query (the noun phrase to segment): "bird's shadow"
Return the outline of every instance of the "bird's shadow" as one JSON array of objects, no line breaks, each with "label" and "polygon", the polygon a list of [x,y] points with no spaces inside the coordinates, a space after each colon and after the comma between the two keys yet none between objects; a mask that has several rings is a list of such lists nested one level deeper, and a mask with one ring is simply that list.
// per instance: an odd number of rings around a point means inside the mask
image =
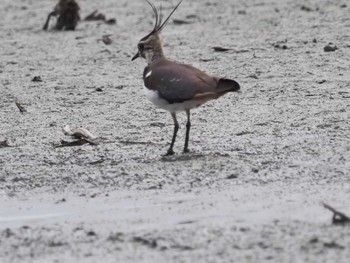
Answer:
[{"label": "bird's shadow", "polygon": [[174,162],[187,161],[199,159],[207,157],[214,157],[212,156],[219,157],[217,156],[227,157],[227,154],[222,154],[214,153],[216,154],[210,153],[205,153],[207,154],[201,153],[196,153],[192,152],[190,153],[186,153],[171,155],[165,155],[161,156],[160,161],[165,162]]},{"label": "bird's shadow", "polygon": [[165,162],[173,162],[184,161],[188,161],[203,158],[207,155],[195,153],[182,153],[184,154],[175,155],[177,154],[171,155],[165,155],[161,156],[160,161]]}]

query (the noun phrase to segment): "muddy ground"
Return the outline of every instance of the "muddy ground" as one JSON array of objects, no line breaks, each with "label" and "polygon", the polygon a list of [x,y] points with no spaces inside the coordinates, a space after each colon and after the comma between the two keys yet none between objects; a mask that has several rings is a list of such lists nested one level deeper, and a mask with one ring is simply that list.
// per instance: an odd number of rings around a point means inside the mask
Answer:
[{"label": "muddy ground", "polygon": [[[350,11],[346,1],[208,0],[184,0],[163,33],[166,54],[173,59],[196,66],[212,74],[234,78],[242,85],[242,93],[227,95],[192,112],[191,153],[182,155],[185,127],[185,115],[181,115],[181,128],[175,148],[176,156],[163,157],[169,144],[173,128],[170,114],[156,108],[144,98],[141,75],[146,61],[130,62],[138,41],[153,27],[152,13],[146,2],[121,0],[80,1],[82,18],[97,8],[109,18],[117,18],[117,25],[108,25],[102,22],[81,22],[75,32],[43,32],[41,28],[55,1],[1,0],[0,5],[0,81],[0,141],[7,139],[10,147],[0,148],[0,262],[9,262],[348,262],[350,255],[350,226],[332,226],[332,213],[322,207],[321,202],[326,202],[350,215],[349,197],[350,143],[349,113],[350,97]],[[99,137],[99,145],[55,148],[61,139],[70,140],[61,130],[66,124],[75,127],[83,126]],[[177,1],[160,1],[164,12],[168,14]],[[338,48],[333,52],[325,52],[324,48],[330,41]],[[28,112],[20,114],[14,100],[19,100]],[[110,33],[113,44],[105,45],[100,39]],[[231,48],[226,52],[214,52],[213,46]],[[33,76],[40,76],[43,82],[32,82]],[[185,24],[174,23],[174,19],[186,20]]]}]

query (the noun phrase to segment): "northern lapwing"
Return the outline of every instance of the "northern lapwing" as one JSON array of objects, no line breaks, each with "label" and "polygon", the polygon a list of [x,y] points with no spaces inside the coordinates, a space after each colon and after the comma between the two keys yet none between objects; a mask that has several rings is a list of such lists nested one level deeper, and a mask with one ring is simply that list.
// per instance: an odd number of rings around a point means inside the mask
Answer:
[{"label": "northern lapwing", "polygon": [[164,28],[172,15],[182,2],[181,0],[174,8],[166,19],[162,23],[162,17],[152,2],[147,1],[153,10],[155,17],[155,25],[152,31],[140,40],[137,46],[138,50],[137,54],[132,58],[132,61],[139,57],[145,58],[147,65],[143,71],[144,90],[147,98],[158,107],[170,112],[174,122],[174,130],[170,146],[166,155],[174,155],[173,147],[179,127],[176,114],[181,111],[185,111],[187,116],[185,143],[183,153],[189,152],[188,146],[190,129],[191,125],[190,118],[190,110],[199,106],[210,100],[218,98],[229,92],[235,92],[240,90],[240,85],[235,81],[230,79],[210,76],[200,70],[189,65],[178,63],[167,59],[164,55],[162,41],[160,36],[161,32]]}]

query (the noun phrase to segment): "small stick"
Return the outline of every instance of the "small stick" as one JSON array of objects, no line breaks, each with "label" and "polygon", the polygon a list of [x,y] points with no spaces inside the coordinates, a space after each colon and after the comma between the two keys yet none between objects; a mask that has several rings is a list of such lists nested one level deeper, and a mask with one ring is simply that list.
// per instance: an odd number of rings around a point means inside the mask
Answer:
[{"label": "small stick", "polygon": [[22,114],[28,111],[22,106],[18,100],[16,100],[15,103],[19,110]]},{"label": "small stick", "polygon": [[105,21],[106,19],[104,14],[100,13],[98,13],[98,10],[93,11],[90,15],[89,13],[88,17],[87,15],[84,20],[87,21],[95,21],[100,20]]}]

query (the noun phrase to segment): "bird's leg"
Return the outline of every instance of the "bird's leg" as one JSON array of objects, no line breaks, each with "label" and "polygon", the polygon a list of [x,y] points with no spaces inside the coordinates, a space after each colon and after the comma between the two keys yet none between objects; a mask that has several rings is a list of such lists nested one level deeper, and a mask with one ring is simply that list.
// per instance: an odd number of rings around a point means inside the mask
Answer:
[{"label": "bird's leg", "polygon": [[191,125],[190,118],[190,110],[186,110],[187,119],[186,128],[186,133],[185,142],[184,149],[184,153],[188,153],[189,151],[188,146],[189,138],[189,134]]},{"label": "bird's leg", "polygon": [[57,14],[57,12],[55,11],[53,11],[48,15],[47,20],[44,26],[43,25],[43,30],[48,30],[49,23],[51,16],[56,16]]},{"label": "bird's leg", "polygon": [[166,155],[173,155],[174,153],[173,148],[175,141],[176,137],[179,127],[178,121],[177,120],[176,115],[175,113],[171,113],[172,119],[173,117],[174,124],[174,128],[173,135],[170,147],[169,148]]}]

